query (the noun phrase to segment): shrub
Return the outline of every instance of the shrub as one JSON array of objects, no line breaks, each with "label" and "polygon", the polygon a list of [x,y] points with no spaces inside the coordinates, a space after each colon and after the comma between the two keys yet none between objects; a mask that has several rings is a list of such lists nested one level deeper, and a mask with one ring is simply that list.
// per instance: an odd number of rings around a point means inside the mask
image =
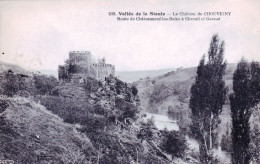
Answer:
[{"label": "shrub", "polygon": [[13,71],[9,69],[8,71],[4,72],[4,78],[2,86],[3,92],[3,94],[8,95],[6,96],[12,97],[19,89],[18,78],[14,73]]},{"label": "shrub", "polygon": [[138,131],[137,138],[142,140],[140,141],[143,142],[143,140],[152,140],[153,138],[153,132],[156,128],[154,124],[154,122],[153,118],[149,119],[148,119],[146,123],[144,122],[141,123],[141,127],[139,133]]},{"label": "shrub", "polygon": [[41,104],[45,106],[48,110],[52,111],[53,113],[59,115],[65,122],[72,123],[79,123],[87,117],[89,113],[89,109],[93,107],[88,104],[81,101],[73,100],[66,98],[54,96],[41,96],[40,99]]},{"label": "shrub", "polygon": [[133,86],[131,87],[132,93],[134,96],[135,97],[137,95],[138,91],[137,87],[135,86]]},{"label": "shrub", "polygon": [[53,89],[58,85],[58,81],[55,77],[51,76],[36,74],[34,74],[33,77],[35,86],[38,91],[38,93],[42,95],[45,94],[50,94],[52,90]]},{"label": "shrub", "polygon": [[176,131],[169,131],[166,129],[164,130],[162,130],[161,133],[163,137],[162,136],[162,141],[160,145],[161,149],[168,153],[172,155],[172,158],[176,157],[180,158],[183,157],[187,149],[188,149],[187,142],[186,138],[178,132]]},{"label": "shrub", "polygon": [[230,131],[231,131],[230,128],[231,128],[229,124],[227,122],[226,128],[226,132],[223,136],[222,134],[221,143],[221,150],[228,152],[231,152],[232,150],[232,139]]},{"label": "shrub", "polygon": [[84,82],[83,87],[86,91],[91,91],[96,92],[100,86],[101,85],[99,81],[95,79],[91,78],[87,78]]}]

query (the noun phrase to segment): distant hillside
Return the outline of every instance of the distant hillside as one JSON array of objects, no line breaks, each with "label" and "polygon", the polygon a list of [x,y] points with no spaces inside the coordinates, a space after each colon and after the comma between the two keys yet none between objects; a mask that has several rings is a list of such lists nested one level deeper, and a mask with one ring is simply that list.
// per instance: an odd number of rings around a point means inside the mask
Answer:
[{"label": "distant hillside", "polygon": [[[139,91],[138,93],[140,97],[141,101],[141,106],[146,109],[156,112],[155,111],[164,113],[167,112],[168,108],[176,105],[181,103],[186,107],[189,100],[190,89],[195,79],[197,67],[190,68],[186,68],[166,73],[166,74],[151,78],[147,78],[133,82],[137,87]],[[228,64],[226,70],[226,75],[224,76],[226,84],[229,88],[229,92],[233,91],[232,90],[232,78],[237,64]]]},{"label": "distant hillside", "polygon": [[43,69],[38,71],[41,73],[44,74],[51,76],[55,76],[54,77],[58,78],[58,70],[47,70]]},{"label": "distant hillside", "polygon": [[[162,69],[158,70],[144,71],[116,71],[116,76],[121,80],[128,83],[131,83],[135,81],[149,77],[154,77],[162,75],[172,71],[176,69],[173,68],[171,69]],[[57,78],[58,78],[58,71],[56,70],[45,70],[43,69],[38,71],[42,73],[42,74],[51,75]]]},{"label": "distant hillside", "polygon": [[144,71],[139,71],[119,72],[121,71],[116,72],[116,76],[121,80],[129,83],[142,79],[149,77],[154,77],[162,75],[172,71],[176,69],[172,68],[170,69],[162,69],[158,70]]},{"label": "distant hillside", "polygon": [[[183,130],[189,133],[189,125],[191,122],[190,116],[191,112],[189,107],[190,93],[190,89],[195,80],[196,75],[197,67],[193,67],[191,68],[187,68],[170,72],[169,73],[152,78],[147,78],[132,83],[137,86],[142,109],[148,112],[159,114],[168,115],[173,119],[177,121],[178,126]],[[223,108],[223,111],[221,115],[221,124],[222,130],[219,134],[219,138],[223,135],[228,124],[230,124],[230,114],[228,95],[226,103]],[[226,74],[224,77],[226,85],[229,89],[229,93],[232,92],[232,80],[233,74],[236,68],[236,64],[228,64],[226,70]]]},{"label": "distant hillside", "polygon": [[32,75],[32,74],[31,72],[24,69],[19,66],[13,64],[5,63],[0,61],[0,73],[1,73],[10,69],[14,72],[17,73],[21,74]]},{"label": "distant hillside", "polygon": [[[169,68],[171,69],[165,69],[146,71],[116,71],[116,76],[121,80],[125,82],[131,83],[135,81],[149,77],[154,77],[162,75],[172,71],[176,69],[172,68]],[[0,72],[7,71],[5,70],[11,69],[15,72],[22,73],[26,72],[32,74],[32,72],[30,72],[16,65],[5,63],[0,61]],[[57,78],[58,78],[58,70],[45,69],[41,69],[37,71],[35,71],[36,73],[39,72],[46,75],[53,76]]]}]

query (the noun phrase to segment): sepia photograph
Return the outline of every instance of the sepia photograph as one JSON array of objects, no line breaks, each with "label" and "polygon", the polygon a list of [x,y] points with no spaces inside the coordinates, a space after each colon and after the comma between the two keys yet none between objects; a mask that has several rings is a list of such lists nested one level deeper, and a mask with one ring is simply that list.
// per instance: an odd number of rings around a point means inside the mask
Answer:
[{"label": "sepia photograph", "polygon": [[124,1],[112,0],[0,0],[0,164],[260,164],[260,0],[130,0]]}]

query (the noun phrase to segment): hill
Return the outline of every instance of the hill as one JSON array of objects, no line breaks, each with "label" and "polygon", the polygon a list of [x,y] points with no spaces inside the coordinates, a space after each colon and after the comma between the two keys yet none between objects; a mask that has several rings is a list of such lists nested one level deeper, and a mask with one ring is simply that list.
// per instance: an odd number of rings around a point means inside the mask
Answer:
[{"label": "hill", "polygon": [[96,152],[89,140],[84,134],[78,132],[75,125],[64,123],[62,119],[46,110],[45,107],[26,98],[17,97],[15,98],[1,98],[1,101],[5,101],[8,102],[9,106],[4,112],[0,114],[0,135],[1,133],[0,142],[0,159],[6,159],[15,161],[15,163],[73,163],[76,161],[82,161],[82,163],[89,161],[95,152]]},{"label": "hill", "polygon": [[[187,104],[189,100],[190,89],[195,79],[196,75],[197,68],[195,67],[189,68],[181,69],[174,71],[166,73],[166,74],[151,78],[147,78],[133,82],[134,85],[136,85],[139,91],[138,94],[141,100],[141,106],[149,111],[154,112],[159,112],[165,113],[170,105],[179,104]],[[226,69],[226,73],[224,77],[226,85],[231,93],[232,89],[232,78],[237,64],[228,64]]]},{"label": "hill", "polygon": [[[140,107],[140,101],[139,96],[134,93],[131,84],[122,81],[115,77],[110,76],[101,81],[88,77],[81,82],[73,81],[56,84],[56,80],[50,79],[46,76],[42,75],[33,74],[33,77],[27,79],[27,83],[33,84],[34,90],[22,90],[18,87],[18,92],[24,92],[27,94],[13,94],[8,97],[1,95],[0,105],[1,109],[0,118],[1,123],[0,130],[0,143],[2,147],[0,149],[0,159],[8,159],[13,160],[17,163],[100,163],[104,164],[117,163],[162,163],[179,163],[179,161],[190,163],[197,163],[198,159],[197,152],[187,151],[187,140],[183,139],[184,135],[178,132],[174,132],[175,146],[177,148],[170,152],[164,148],[165,143],[168,139],[169,131],[157,129],[155,124],[152,119],[144,119],[146,114]],[[10,75],[17,75],[19,68],[11,68]]]},{"label": "hill", "polygon": [[5,63],[0,61],[0,73],[1,73],[10,69],[14,72],[18,73],[29,74],[29,75],[32,73],[24,69],[19,66],[13,64]]},{"label": "hill", "polygon": [[116,72],[116,76],[121,80],[126,82],[131,83],[135,81],[149,77],[154,77],[159,76],[171,71],[176,70],[172,68],[173,69],[163,69],[157,70],[141,71],[123,71],[119,72],[121,71]]}]

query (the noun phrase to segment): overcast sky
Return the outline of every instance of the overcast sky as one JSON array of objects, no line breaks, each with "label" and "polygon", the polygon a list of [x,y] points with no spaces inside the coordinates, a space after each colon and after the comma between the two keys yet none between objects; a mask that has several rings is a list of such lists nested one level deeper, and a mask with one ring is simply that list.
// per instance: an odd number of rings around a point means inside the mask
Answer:
[{"label": "overcast sky", "polygon": [[[86,50],[91,52],[94,56],[101,57],[106,57],[108,63],[116,65],[116,70],[123,71],[150,70],[168,68],[186,67],[197,66],[202,55],[208,51],[210,40],[213,34],[218,33],[221,39],[225,40],[226,46],[225,59],[231,63],[238,62],[242,55],[249,60],[260,60],[260,0],[239,0],[213,1],[199,0],[201,1],[147,0],[125,1],[115,0],[55,1],[38,1],[0,1],[0,51],[6,53],[0,56],[0,61],[17,64],[28,69],[57,69],[58,64],[63,64],[65,59],[68,58],[68,52],[72,50]],[[119,22],[113,17],[107,16],[110,11],[150,12],[150,11],[171,13],[172,12],[232,12],[230,17],[222,17],[221,21],[203,22],[133,22]]]}]

